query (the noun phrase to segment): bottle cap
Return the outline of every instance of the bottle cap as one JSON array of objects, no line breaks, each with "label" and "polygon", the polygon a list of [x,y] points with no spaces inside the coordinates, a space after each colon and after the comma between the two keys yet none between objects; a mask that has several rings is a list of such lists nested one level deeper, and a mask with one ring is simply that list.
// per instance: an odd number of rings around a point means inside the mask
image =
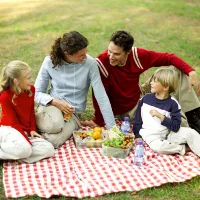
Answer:
[{"label": "bottle cap", "polygon": [[124,121],[129,121],[129,117],[124,117]]},{"label": "bottle cap", "polygon": [[138,142],[138,145],[142,145],[143,143],[142,139],[141,141],[140,139]]}]

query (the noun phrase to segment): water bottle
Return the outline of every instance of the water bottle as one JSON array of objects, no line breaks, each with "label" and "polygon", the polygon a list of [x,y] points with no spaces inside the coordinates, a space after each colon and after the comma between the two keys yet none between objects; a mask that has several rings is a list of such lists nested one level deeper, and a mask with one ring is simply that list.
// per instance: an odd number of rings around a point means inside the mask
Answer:
[{"label": "water bottle", "polygon": [[143,141],[139,140],[141,141],[138,141],[138,143],[135,149],[134,161],[134,165],[140,167],[142,167],[144,163],[144,152]]},{"label": "water bottle", "polygon": [[121,125],[121,131],[126,135],[127,134],[128,135],[129,134],[130,126],[129,117],[124,117],[124,120]]}]

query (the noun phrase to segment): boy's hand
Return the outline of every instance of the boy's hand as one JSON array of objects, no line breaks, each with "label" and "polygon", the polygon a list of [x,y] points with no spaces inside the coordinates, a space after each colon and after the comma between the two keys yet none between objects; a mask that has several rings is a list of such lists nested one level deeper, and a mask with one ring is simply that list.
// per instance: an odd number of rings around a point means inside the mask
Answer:
[{"label": "boy's hand", "polygon": [[163,115],[156,110],[155,109],[151,109],[153,110],[150,110],[150,115],[151,113],[152,117],[156,117],[160,119],[162,122],[164,119],[164,115]]}]

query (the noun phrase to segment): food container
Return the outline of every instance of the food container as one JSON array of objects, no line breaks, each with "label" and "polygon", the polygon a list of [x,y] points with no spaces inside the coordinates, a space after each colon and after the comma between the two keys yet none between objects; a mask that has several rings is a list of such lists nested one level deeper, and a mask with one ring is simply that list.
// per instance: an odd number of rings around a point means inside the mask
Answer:
[{"label": "food container", "polygon": [[[88,132],[92,132],[93,131],[89,131],[77,130],[79,131],[74,131],[73,134],[74,139],[76,147],[77,148],[101,148],[102,146],[103,140],[106,139],[107,135],[105,131],[104,133],[102,130],[102,135],[101,139],[96,140],[91,137],[93,136],[87,135]],[[81,133],[86,134],[87,136],[83,138],[78,135]]]},{"label": "food container", "polygon": [[128,148],[127,149],[117,148],[106,146],[105,147],[102,143],[102,152],[104,156],[107,156],[117,158],[123,159],[127,157],[129,154],[131,150],[133,145],[132,145]]}]

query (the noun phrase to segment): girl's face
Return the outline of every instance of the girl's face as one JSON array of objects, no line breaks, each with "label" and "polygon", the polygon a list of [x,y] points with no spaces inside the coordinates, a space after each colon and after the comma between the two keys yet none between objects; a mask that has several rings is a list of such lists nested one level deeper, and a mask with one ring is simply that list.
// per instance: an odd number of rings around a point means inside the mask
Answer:
[{"label": "girl's face", "polygon": [[24,70],[22,75],[21,76],[18,80],[18,88],[19,86],[22,91],[29,90],[31,89],[32,81],[31,71],[29,70]]}]

